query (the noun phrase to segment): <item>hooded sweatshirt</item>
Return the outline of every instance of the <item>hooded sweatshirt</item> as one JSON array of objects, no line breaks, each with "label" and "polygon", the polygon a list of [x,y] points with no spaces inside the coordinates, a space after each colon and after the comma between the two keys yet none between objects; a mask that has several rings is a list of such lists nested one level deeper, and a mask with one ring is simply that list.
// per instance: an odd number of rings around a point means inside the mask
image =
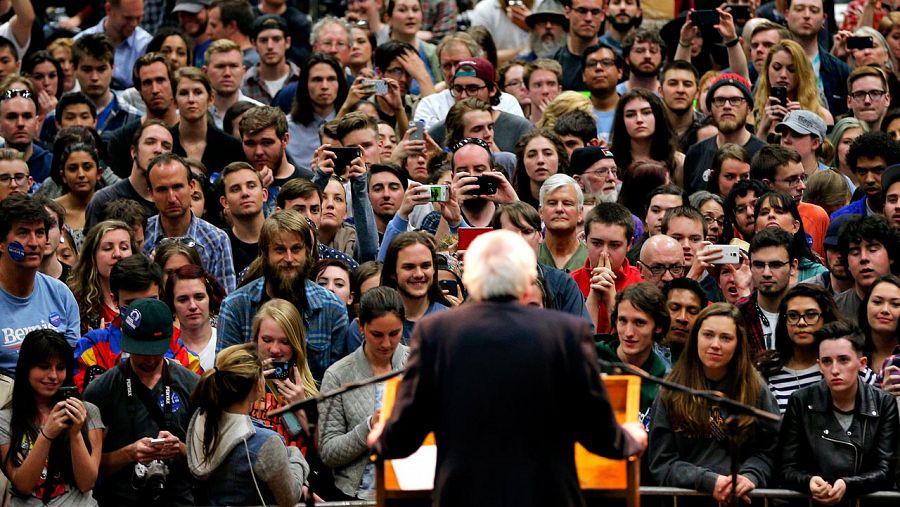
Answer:
[{"label": "hooded sweatshirt", "polygon": [[206,414],[198,411],[192,419],[188,429],[187,456],[188,467],[193,475],[203,483],[198,488],[205,503],[209,505],[257,505],[261,503],[291,506],[300,501],[302,489],[310,468],[297,447],[286,447],[281,436],[268,428],[257,426],[252,418],[246,415],[223,412],[220,418],[217,448],[211,456],[205,456],[203,449],[203,436]]}]

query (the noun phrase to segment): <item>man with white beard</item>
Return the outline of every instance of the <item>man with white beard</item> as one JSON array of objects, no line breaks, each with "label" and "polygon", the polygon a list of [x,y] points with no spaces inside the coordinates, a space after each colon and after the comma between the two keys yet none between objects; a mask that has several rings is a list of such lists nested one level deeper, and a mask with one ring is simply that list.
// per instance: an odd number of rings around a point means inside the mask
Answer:
[{"label": "man with white beard", "polygon": [[572,152],[570,166],[570,174],[577,181],[585,195],[594,197],[595,202],[616,202],[618,197],[618,171],[612,152],[607,148],[595,146],[588,146],[581,148],[577,148]]},{"label": "man with white beard", "polygon": [[540,58],[551,58],[565,43],[570,21],[565,17],[562,5],[555,0],[544,0],[533,13],[527,16],[525,20],[529,28],[529,44],[530,52],[522,55],[523,60],[530,61]]}]

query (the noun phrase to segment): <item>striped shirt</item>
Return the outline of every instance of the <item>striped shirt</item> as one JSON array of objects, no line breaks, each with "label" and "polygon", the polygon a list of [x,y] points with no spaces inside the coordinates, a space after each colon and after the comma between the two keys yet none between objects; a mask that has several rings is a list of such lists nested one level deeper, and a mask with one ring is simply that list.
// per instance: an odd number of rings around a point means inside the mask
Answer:
[{"label": "striped shirt", "polygon": [[[790,397],[794,392],[818,382],[823,378],[817,363],[807,368],[800,370],[794,370],[783,366],[780,372],[768,378],[768,387],[776,399],[780,411],[783,415],[787,408]],[[869,385],[875,385],[876,376],[874,371],[867,366],[860,374],[861,381]]]}]

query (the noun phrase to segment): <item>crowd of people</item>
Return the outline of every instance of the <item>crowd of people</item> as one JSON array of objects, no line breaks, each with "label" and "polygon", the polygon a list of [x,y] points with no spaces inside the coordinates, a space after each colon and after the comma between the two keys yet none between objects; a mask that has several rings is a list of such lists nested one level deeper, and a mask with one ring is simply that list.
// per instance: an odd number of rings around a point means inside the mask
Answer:
[{"label": "crowd of people", "polygon": [[[418,359],[422,320],[490,296],[469,297],[465,251],[475,235],[501,229],[522,237],[538,263],[521,300],[550,322],[567,312],[594,331],[587,358],[627,363],[694,388],[711,390],[783,416],[781,425],[729,416],[727,408],[646,383],[641,388],[640,421],[650,435],[643,483],[696,489],[724,502],[763,486],[795,489],[826,505],[897,486],[900,449],[900,30],[899,1],[855,0],[839,28],[824,0],[684,2],[667,23],[644,19],[640,0],[348,0],[345,5],[301,0],[83,0],[59,3],[6,0],[0,3],[0,265],[0,464],[13,505],[292,504],[307,496],[328,500],[373,499],[376,480],[366,435],[382,421],[383,385],[368,386],[323,403],[317,419],[301,410],[270,417],[269,412],[350,382],[397,370]],[[735,491],[731,489],[730,441],[737,439],[741,463]]]}]

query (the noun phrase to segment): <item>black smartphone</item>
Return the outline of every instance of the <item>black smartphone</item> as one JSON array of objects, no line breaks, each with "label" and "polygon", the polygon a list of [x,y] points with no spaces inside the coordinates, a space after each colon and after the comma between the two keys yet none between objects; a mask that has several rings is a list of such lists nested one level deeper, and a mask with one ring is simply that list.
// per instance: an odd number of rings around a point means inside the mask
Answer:
[{"label": "black smartphone", "polygon": [[446,290],[451,295],[455,297],[459,297],[458,284],[457,280],[439,280],[439,286],[441,290]]},{"label": "black smartphone", "polygon": [[695,10],[690,13],[691,21],[694,26],[713,26],[719,23],[720,16],[718,11],[710,9],[709,10],[703,9],[705,10]]},{"label": "black smartphone", "polygon": [[360,152],[359,148],[332,147],[334,148],[329,148],[329,151],[333,152],[336,157],[334,161],[334,175],[343,177],[346,173],[353,160],[360,156]]},{"label": "black smartphone", "polygon": [[78,399],[79,395],[77,387],[73,386],[64,386],[59,388],[59,396],[63,399],[74,398]]},{"label": "black smartphone", "polygon": [[496,179],[490,176],[476,176],[476,183],[479,188],[469,193],[476,195],[493,195],[497,193],[498,187]]},{"label": "black smartphone", "polygon": [[729,5],[728,8],[729,11],[736,23],[740,24],[744,23],[750,19],[750,5]]},{"label": "black smartphone", "polygon": [[274,369],[274,372],[265,377],[271,379],[285,380],[289,378],[290,374],[290,369],[291,365],[289,362],[275,361],[270,362],[270,367]]},{"label": "black smartphone", "polygon": [[787,88],[783,86],[772,86],[770,89],[770,96],[777,98],[783,107],[787,107],[788,98],[787,95]]},{"label": "black smartphone", "polygon": [[872,36],[850,36],[847,40],[847,46],[848,50],[854,50],[869,49],[874,47],[874,40]]}]

